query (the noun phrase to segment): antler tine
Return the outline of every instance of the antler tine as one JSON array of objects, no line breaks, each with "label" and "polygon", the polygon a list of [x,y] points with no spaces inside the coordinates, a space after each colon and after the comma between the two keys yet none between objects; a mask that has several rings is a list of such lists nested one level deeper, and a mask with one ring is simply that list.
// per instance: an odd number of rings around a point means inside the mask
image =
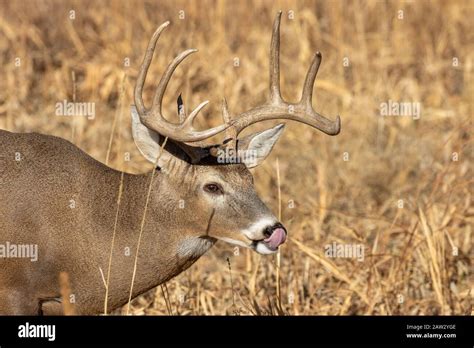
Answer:
[{"label": "antler tine", "polygon": [[163,31],[170,24],[169,20],[160,26],[155,32],[149,42],[144,58],[143,62],[140,68],[135,87],[134,94],[134,99],[137,110],[140,115],[144,114],[148,111],[144,105],[142,94],[143,92],[144,81],[145,82],[148,70],[151,63],[158,39]]},{"label": "antler tine", "polygon": [[280,26],[282,11],[279,11],[274,21],[272,34],[270,54],[270,99],[272,103],[277,103],[282,101],[280,89],[280,71],[279,64],[280,42]]},{"label": "antler tine", "polygon": [[190,55],[197,52],[197,49],[189,49],[182,52],[174,58],[172,62],[168,66],[165,72],[161,78],[155,94],[152,106],[152,109],[162,110],[162,100],[168,84],[174,72],[179,64]]},{"label": "antler tine", "polygon": [[300,101],[297,103],[289,103],[282,99],[280,88],[279,54],[280,46],[280,25],[282,13],[280,10],[274,20],[270,50],[270,100],[266,103],[244,112],[234,119],[231,123],[237,135],[245,128],[255,123],[267,120],[276,119],[288,119],[307,124],[329,135],[336,135],[340,132],[341,124],[340,118],[338,115],[335,121],[330,120],[315,111],[312,106],[312,93],[315,80],[322,58],[320,53],[316,52],[307,73],[303,87]]},{"label": "antler tine", "polygon": [[321,52],[317,51],[314,56],[311,64],[306,76],[302,93],[300,103],[306,103],[310,108],[312,104],[312,96],[315,79],[317,75],[322,59]]},{"label": "antler tine", "polygon": [[[222,101],[222,114],[223,120],[225,124],[231,124],[232,120],[228,110],[228,106],[226,98],[224,97]],[[237,137],[236,130],[234,127],[229,127],[225,132],[225,139],[223,140],[233,139],[231,140],[235,141]]]},{"label": "antler tine", "polygon": [[201,103],[182,123],[176,124],[167,121],[162,114],[162,100],[168,84],[177,66],[188,56],[197,51],[196,49],[189,49],[177,55],[168,66],[160,81],[155,94],[151,108],[147,109],[144,104],[142,95],[143,88],[147,73],[153,57],[157,42],[162,32],[170,23],[165,21],[155,32],[149,42],[145,56],[137,78],[134,94],[134,99],[141,122],[147,127],[164,136],[179,142],[198,142],[206,139],[225,131],[231,124],[223,124],[216,127],[201,131],[194,130],[193,123],[195,118],[205,105],[207,105],[208,101]]},{"label": "antler tine", "polygon": [[[238,133],[237,129],[233,126],[230,126],[230,127],[226,129],[224,139],[224,144],[228,149],[232,149],[236,150],[237,142],[237,137]],[[222,115],[224,123],[229,125],[233,123],[229,112],[226,98],[224,97],[222,101]]]},{"label": "antler tine", "polygon": [[209,101],[206,100],[197,106],[187,117],[182,124],[184,126],[186,126],[192,129],[193,127],[193,123],[195,119],[201,110],[207,105],[208,105]]}]

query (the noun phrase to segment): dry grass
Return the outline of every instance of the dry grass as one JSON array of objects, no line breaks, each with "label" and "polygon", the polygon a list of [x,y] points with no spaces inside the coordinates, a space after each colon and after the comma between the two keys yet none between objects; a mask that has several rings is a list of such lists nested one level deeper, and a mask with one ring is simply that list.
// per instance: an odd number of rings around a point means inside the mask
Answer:
[{"label": "dry grass", "polygon": [[[241,250],[236,256],[232,246],[220,243],[186,272],[132,302],[132,314],[471,314],[474,293],[472,273],[473,251],[473,157],[472,138],[474,47],[473,2],[421,1],[412,2],[266,1],[133,2],[129,1],[0,1],[0,128],[16,131],[34,131],[53,134],[69,139],[99,160],[131,173],[149,170],[132,143],[127,107],[132,103],[132,88],[147,40],[156,27],[169,18],[174,23],[159,42],[159,53],[152,64],[150,81],[155,81],[173,55],[184,48],[196,47],[201,50],[177,71],[165,99],[168,115],[175,114],[177,95],[182,92],[188,108],[207,98],[212,102],[201,125],[214,125],[220,122],[219,101],[225,94],[232,112],[239,112],[263,100],[267,89],[268,51],[272,20],[278,8],[285,11],[282,26],[282,81],[286,98],[297,98],[313,51],[320,50],[324,57],[316,85],[316,109],[331,117],[341,113],[344,129],[338,137],[328,137],[302,125],[290,123],[271,157],[255,173],[257,190],[274,211],[278,211],[277,157],[281,182],[282,219],[290,232],[290,240],[281,250],[280,280],[281,306],[278,301],[276,259]],[[96,102],[96,119],[54,117],[55,102],[72,99]],[[390,100],[422,103],[422,118],[380,116],[379,103]],[[365,261],[324,256],[324,246],[333,242],[364,244]],[[149,83],[145,94],[151,98],[153,85]],[[131,161],[124,161],[124,152],[131,152]],[[75,10],[75,20],[69,20],[70,10]],[[294,11],[294,19],[288,20],[288,11]],[[345,56],[349,59],[349,67],[343,64]],[[184,11],[185,19],[179,19],[180,11]],[[240,66],[234,67],[235,58],[239,59]]]}]

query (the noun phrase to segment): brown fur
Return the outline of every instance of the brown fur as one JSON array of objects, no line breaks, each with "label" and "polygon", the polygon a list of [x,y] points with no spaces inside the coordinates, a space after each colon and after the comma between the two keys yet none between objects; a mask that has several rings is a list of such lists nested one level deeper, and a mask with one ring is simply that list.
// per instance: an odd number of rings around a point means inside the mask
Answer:
[{"label": "brown fur", "polygon": [[[69,276],[78,314],[94,314],[103,312],[105,288],[100,269],[106,275],[113,231],[121,173],[95,160],[67,141],[60,138],[33,133],[17,134],[0,130],[0,243],[38,244],[38,261],[20,258],[2,259],[0,270],[0,314],[36,314],[41,309],[46,313],[60,313],[60,305],[54,301],[41,305],[41,300],[59,297],[58,278],[60,271],[66,271]],[[178,160],[168,167],[169,175],[156,170],[139,255],[133,295],[134,297],[168,280],[188,268],[216,242],[215,237],[228,236],[248,244],[252,243],[239,232],[262,215],[272,215],[254,192],[251,174],[244,165],[203,166],[191,165]],[[119,308],[128,301],[136,247],[151,174],[141,175],[125,174],[109,289],[109,309]],[[210,178],[221,182],[227,193],[224,197],[214,198],[202,191],[202,185]],[[14,160],[16,152],[21,153],[21,161]],[[184,200],[184,209],[179,208],[179,199]],[[125,248],[129,248],[130,256],[125,256]],[[75,201],[75,208],[70,207],[71,199]]]}]

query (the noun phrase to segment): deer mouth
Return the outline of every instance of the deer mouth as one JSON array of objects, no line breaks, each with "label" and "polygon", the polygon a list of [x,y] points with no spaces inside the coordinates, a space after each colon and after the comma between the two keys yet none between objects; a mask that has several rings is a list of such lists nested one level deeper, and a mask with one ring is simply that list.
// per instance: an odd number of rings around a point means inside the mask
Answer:
[{"label": "deer mouth", "polygon": [[282,228],[276,228],[271,235],[267,238],[263,240],[263,243],[271,250],[272,250],[276,251],[280,245],[284,243],[286,240],[286,231]]},{"label": "deer mouth", "polygon": [[259,240],[253,241],[253,245],[255,250],[259,253],[264,254],[271,254],[277,252],[280,245],[281,245],[285,242],[287,237],[287,231],[283,228],[276,228],[269,237]]}]

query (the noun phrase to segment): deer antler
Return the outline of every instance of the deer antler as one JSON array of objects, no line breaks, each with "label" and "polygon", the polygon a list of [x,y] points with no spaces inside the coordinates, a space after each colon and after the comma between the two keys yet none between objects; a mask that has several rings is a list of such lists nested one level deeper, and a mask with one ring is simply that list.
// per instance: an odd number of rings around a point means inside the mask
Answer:
[{"label": "deer antler", "polygon": [[156,46],[158,40],[161,34],[170,23],[166,21],[157,29],[150,40],[138,75],[134,93],[134,98],[136,106],[141,122],[147,127],[157,132],[161,135],[180,142],[197,142],[209,138],[226,130],[230,126],[225,124],[209,129],[202,131],[197,131],[193,126],[194,120],[198,114],[208,103],[208,100],[197,106],[190,114],[186,116],[183,122],[178,124],[169,122],[162,116],[162,102],[165,91],[169,81],[173,73],[179,64],[187,57],[198,50],[194,49],[189,49],[176,56],[173,61],[169,64],[158,85],[151,108],[147,109],[144,104],[142,94],[145,80]]},{"label": "deer antler", "polygon": [[[280,73],[279,64],[281,11],[279,11],[274,21],[271,44],[270,59],[270,99],[265,103],[242,113],[236,117],[231,122],[235,138],[242,130],[251,125],[258,122],[273,119],[288,119],[307,124],[329,135],[336,135],[340,132],[341,124],[340,117],[336,116],[336,121],[332,121],[315,111],[312,106],[312,93],[315,80],[321,61],[322,57],[320,53],[316,52],[314,56],[310,67],[307,73],[300,101],[294,104],[284,101],[281,95],[280,88]],[[226,131],[230,134],[230,130]]]},{"label": "deer antler", "polygon": [[225,131],[229,146],[235,147],[238,134],[247,127],[258,122],[274,119],[288,119],[307,124],[329,135],[338,135],[342,124],[338,115],[335,121],[330,120],[315,111],[312,106],[312,93],[315,80],[322,58],[320,53],[316,52],[306,76],[300,101],[296,103],[290,103],[282,99],[280,88],[280,73],[279,64],[281,11],[279,11],[274,21],[272,35],[270,57],[270,99],[265,103],[242,113],[233,119],[230,118],[225,100],[222,108],[224,124],[216,127],[201,131],[194,129],[193,124],[194,120],[200,111],[207,105],[208,101],[201,103],[188,115],[184,115],[184,121],[177,124],[169,122],[162,116],[162,100],[169,81],[177,66],[187,57],[198,50],[189,49],[181,53],[169,64],[158,85],[151,108],[147,109],[144,104],[142,96],[144,82],[159,38],[164,29],[168,26],[169,22],[162,24],[155,32],[150,41],[141,67],[137,79],[134,95],[135,102],[141,122],[146,126],[164,136],[179,142],[197,143]]}]

